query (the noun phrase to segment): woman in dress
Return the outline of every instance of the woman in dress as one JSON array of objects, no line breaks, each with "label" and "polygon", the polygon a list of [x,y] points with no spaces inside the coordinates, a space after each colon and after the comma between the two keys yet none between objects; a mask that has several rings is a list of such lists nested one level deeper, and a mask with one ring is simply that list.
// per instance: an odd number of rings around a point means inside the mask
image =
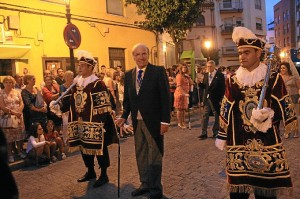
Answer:
[{"label": "woman in dress", "polygon": [[24,109],[23,109],[25,128],[28,133],[33,123],[38,122],[41,124],[44,129],[46,129],[47,115],[47,108],[46,104],[42,98],[42,96],[41,91],[37,88],[35,86],[36,81],[34,76],[32,75],[25,75],[24,77],[24,81],[25,87],[22,91],[21,93],[24,104]]},{"label": "woman in dress", "polygon": [[8,76],[3,79],[4,90],[3,88],[0,92],[0,114],[2,118],[5,114],[11,115],[11,117],[16,117],[18,122],[18,125],[14,127],[8,127],[2,126],[2,128],[7,140],[8,147],[9,163],[14,162],[14,158],[12,154],[12,150],[15,142],[17,143],[17,152],[23,159],[22,152],[24,135],[23,132],[24,128],[23,117],[22,111],[23,111],[24,106],[20,92],[15,89],[14,90],[15,81],[13,77],[9,76]]},{"label": "woman in dress", "polygon": [[[280,65],[280,73],[285,83],[285,84],[287,91],[291,98],[293,103],[294,103],[294,107],[298,118],[298,129],[299,127],[299,120],[300,108],[299,104],[300,100],[299,96],[300,92],[300,81],[299,76],[295,75],[293,75],[290,64],[287,62],[282,62]],[[298,137],[298,133],[299,132],[295,131],[294,138]],[[285,134],[284,138],[288,138],[288,134]]]},{"label": "woman in dress", "polygon": [[188,72],[188,68],[186,64],[181,62],[178,66],[178,73],[176,76],[176,88],[174,94],[174,106],[177,110],[178,127],[182,128],[186,128],[185,121],[185,111],[188,107],[189,94],[190,86],[194,84],[193,83],[192,79],[189,77]]}]

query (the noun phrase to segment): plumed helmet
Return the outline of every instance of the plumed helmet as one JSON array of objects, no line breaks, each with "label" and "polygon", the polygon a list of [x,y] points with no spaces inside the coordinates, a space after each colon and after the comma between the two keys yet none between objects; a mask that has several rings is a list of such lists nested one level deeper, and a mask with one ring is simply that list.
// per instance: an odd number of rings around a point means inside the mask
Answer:
[{"label": "plumed helmet", "polygon": [[80,62],[84,62],[94,67],[97,65],[97,62],[93,57],[91,53],[85,50],[81,50],[77,51],[77,57],[79,61]]},{"label": "plumed helmet", "polygon": [[252,31],[244,27],[235,27],[233,31],[232,38],[233,40],[236,44],[238,48],[245,47],[249,47],[263,50],[265,46],[265,41],[264,41],[256,36]]}]

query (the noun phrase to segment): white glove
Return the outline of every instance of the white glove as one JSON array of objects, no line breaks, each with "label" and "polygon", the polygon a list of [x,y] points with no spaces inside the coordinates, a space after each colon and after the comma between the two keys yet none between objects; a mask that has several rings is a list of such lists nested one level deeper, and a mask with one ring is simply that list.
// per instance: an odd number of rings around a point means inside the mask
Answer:
[{"label": "white glove", "polygon": [[226,140],[224,140],[216,138],[215,142],[215,146],[222,151],[222,149],[223,151],[226,145]]},{"label": "white glove", "polygon": [[58,116],[61,116],[62,114],[62,112],[61,112],[59,103],[55,103],[55,101],[51,101],[49,105],[50,111],[54,113]]},{"label": "white glove", "polygon": [[261,109],[254,109],[252,110],[252,114],[250,120],[250,121],[257,130],[262,132],[266,133],[268,129],[272,127],[272,119],[274,116],[274,112],[272,109],[268,108],[265,108]]}]

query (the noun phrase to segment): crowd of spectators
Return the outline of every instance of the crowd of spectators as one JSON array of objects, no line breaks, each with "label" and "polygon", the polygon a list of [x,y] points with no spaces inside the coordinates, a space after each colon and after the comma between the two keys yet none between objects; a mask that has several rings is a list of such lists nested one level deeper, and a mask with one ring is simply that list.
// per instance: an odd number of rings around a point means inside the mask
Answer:
[{"label": "crowd of spectators", "polygon": [[[51,101],[56,100],[73,84],[75,74],[71,71],[68,71],[58,68],[56,72],[57,76],[53,76],[51,70],[44,70],[44,82],[41,82],[40,86],[36,86],[35,76],[29,73],[24,75],[18,74],[11,76],[7,76],[3,79],[0,94],[0,125],[6,137],[8,145],[8,160],[10,163],[14,162],[16,157],[25,158],[33,155],[38,156],[42,155],[50,162],[56,162],[57,159],[62,160],[66,158],[65,148],[67,148],[68,134],[67,126],[68,122],[68,112],[60,114],[55,113],[50,110],[49,105]],[[205,73],[207,73],[205,66],[196,65],[195,70],[195,78],[192,80],[189,66],[184,63],[179,64],[167,69],[167,73],[169,81],[171,97],[170,102],[172,118],[177,116],[179,128],[186,128],[186,120],[185,115],[186,111],[194,106],[203,107],[203,89],[199,86],[203,79]],[[121,66],[117,66],[115,70],[102,65],[99,72],[95,74],[104,82],[108,89],[115,104],[113,105],[116,120],[122,113],[123,109],[122,105],[124,96],[124,73]],[[133,130],[132,123],[129,119],[119,133],[120,138],[126,138],[133,135]],[[18,121],[16,127],[2,127],[4,119],[9,116]],[[224,75],[225,79],[233,72],[230,68],[222,66],[218,68]],[[286,80],[288,76],[281,70],[283,78]],[[293,102],[298,105],[299,94],[296,93],[298,98]],[[24,141],[27,141],[27,149],[24,150]],[[283,64],[282,68],[286,67],[288,72],[288,67]],[[296,131],[294,137],[299,136]],[[29,152],[34,149],[36,152]],[[38,129],[40,125],[43,129]],[[298,86],[298,82],[295,87]]]},{"label": "crowd of spectators", "polygon": [[[49,106],[51,101],[57,100],[73,83],[75,74],[71,71],[65,71],[59,67],[56,72],[57,76],[53,76],[53,71],[45,70],[43,80],[39,86],[36,85],[36,77],[30,73],[24,74],[16,74],[14,77],[10,76],[5,76],[2,82],[2,87],[0,91],[0,125],[6,137],[8,145],[8,159],[9,163],[14,162],[16,158],[24,158],[32,160],[37,165],[44,163],[53,163],[58,160],[62,160],[66,158],[66,152],[68,137],[68,131],[67,127],[68,121],[68,112],[62,113],[52,112]],[[124,94],[124,73],[122,70],[122,66],[118,66],[115,70],[108,69],[103,65],[100,72],[96,74],[106,85],[114,102],[114,113],[116,118],[120,116],[123,110],[122,106]],[[133,135],[133,129],[130,119],[123,128],[119,129],[120,137],[125,138]],[[7,125],[7,121],[13,120],[5,118],[12,118],[18,122],[12,126],[11,124]]]}]

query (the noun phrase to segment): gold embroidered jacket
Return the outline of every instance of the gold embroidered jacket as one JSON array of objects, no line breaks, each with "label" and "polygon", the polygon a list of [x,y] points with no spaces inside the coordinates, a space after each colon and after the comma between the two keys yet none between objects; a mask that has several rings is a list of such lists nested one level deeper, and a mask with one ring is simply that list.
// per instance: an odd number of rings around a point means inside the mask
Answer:
[{"label": "gold embroidered jacket", "polygon": [[292,186],[289,169],[287,162],[286,155],[281,139],[279,129],[280,120],[282,120],[285,127],[285,133],[289,133],[297,128],[297,120],[293,106],[285,88],[284,83],[281,77],[278,73],[272,73],[269,82],[264,103],[264,107],[269,107],[275,111],[272,128],[268,129],[267,133],[259,132],[254,133],[250,120],[252,109],[257,107],[263,83],[263,79],[251,87],[245,86],[239,82],[234,74],[226,80],[226,88],[225,95],[222,101],[220,117],[220,130],[217,138],[226,140],[227,146],[227,158],[226,165],[229,187],[231,192],[249,192],[253,190],[261,195],[271,196],[275,195],[278,189]]},{"label": "gold embroidered jacket", "polygon": [[109,95],[105,84],[99,79],[95,81],[90,83],[85,87],[76,86],[71,90],[69,94],[65,95],[63,99],[63,105],[62,112],[69,111],[68,126],[69,138],[69,142],[70,150],[73,151],[79,149],[85,154],[94,155],[102,155],[103,153],[102,149],[104,144],[109,145],[116,141],[117,135],[115,126],[112,115],[112,109]]}]

